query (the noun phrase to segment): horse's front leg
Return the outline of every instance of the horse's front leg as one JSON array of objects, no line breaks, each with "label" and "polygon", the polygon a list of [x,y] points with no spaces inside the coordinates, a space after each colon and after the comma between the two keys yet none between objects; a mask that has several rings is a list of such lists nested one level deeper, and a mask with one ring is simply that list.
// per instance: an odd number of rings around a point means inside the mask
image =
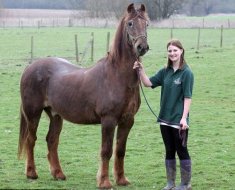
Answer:
[{"label": "horse's front leg", "polygon": [[116,181],[117,185],[121,185],[124,186],[130,184],[128,180],[125,176],[124,171],[124,160],[126,148],[127,138],[132,127],[134,122],[134,118],[131,116],[124,120],[122,122],[118,124],[117,134],[116,141],[115,155],[114,164],[114,174]]},{"label": "horse's front leg", "polygon": [[97,174],[97,184],[98,188],[111,188],[112,186],[112,185],[109,179],[109,162],[112,155],[113,148],[113,139],[114,135],[115,127],[117,124],[116,120],[110,117],[105,117],[107,118],[103,118],[101,122],[102,128],[102,136],[101,151],[100,156],[101,154],[101,161],[99,170]]},{"label": "horse's front leg", "polygon": [[46,138],[48,149],[48,155],[47,155],[50,166],[51,173],[54,178],[60,180],[65,180],[66,178],[66,176],[64,174],[60,165],[59,157],[58,156],[58,152],[59,136],[62,129],[62,125],[63,121],[61,117],[57,115],[56,116],[52,116],[49,112],[48,114],[50,118],[50,124],[48,133]]}]

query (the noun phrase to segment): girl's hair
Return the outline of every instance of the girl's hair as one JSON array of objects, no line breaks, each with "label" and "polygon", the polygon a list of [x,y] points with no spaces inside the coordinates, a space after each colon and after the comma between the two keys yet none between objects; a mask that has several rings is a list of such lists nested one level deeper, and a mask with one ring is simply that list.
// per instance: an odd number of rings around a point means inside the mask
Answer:
[{"label": "girl's hair", "polygon": [[[182,69],[183,65],[187,63],[186,62],[184,58],[184,52],[185,52],[183,47],[181,43],[178,39],[174,39],[170,40],[167,44],[167,50],[170,45],[175,46],[182,50],[183,50],[181,56],[180,60],[179,69]],[[168,67],[172,66],[172,62],[168,57],[168,61],[167,66]]]}]

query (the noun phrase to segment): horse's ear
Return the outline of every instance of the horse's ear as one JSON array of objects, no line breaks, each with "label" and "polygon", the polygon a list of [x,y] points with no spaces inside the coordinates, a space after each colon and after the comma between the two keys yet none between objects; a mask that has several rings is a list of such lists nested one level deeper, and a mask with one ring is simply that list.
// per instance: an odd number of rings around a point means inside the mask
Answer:
[{"label": "horse's ear", "polygon": [[141,4],[140,10],[143,12],[147,11],[146,10],[145,5],[143,4]]},{"label": "horse's ear", "polygon": [[127,9],[127,12],[130,13],[131,13],[135,11],[134,3],[133,3],[129,5]]}]

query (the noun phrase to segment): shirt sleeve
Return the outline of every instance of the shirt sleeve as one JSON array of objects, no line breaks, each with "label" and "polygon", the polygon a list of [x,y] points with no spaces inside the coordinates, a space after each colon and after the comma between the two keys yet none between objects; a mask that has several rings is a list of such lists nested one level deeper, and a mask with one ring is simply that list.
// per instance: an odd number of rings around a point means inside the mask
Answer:
[{"label": "shirt sleeve", "polygon": [[190,71],[192,70],[187,70],[187,73],[186,71],[183,83],[183,92],[184,98],[192,98],[193,87],[194,83],[194,76],[192,72]]},{"label": "shirt sleeve", "polygon": [[163,75],[164,69],[159,70],[154,76],[153,76],[149,78],[152,84],[151,88],[154,88],[158,86],[161,86],[163,81]]}]

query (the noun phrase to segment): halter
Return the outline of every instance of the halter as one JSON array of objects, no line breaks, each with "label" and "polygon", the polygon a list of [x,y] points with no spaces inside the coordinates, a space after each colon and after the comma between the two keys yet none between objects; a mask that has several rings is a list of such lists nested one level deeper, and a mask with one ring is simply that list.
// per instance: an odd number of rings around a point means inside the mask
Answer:
[{"label": "halter", "polygon": [[[147,39],[147,34],[147,33],[145,32],[146,33],[146,34],[139,34],[141,35],[136,36],[136,37],[132,35],[129,33],[129,29],[127,28],[126,32],[127,30],[127,37],[128,43],[129,45],[133,45],[132,42],[136,42],[139,38],[143,38]],[[139,17],[146,21],[147,23],[147,20],[143,17],[139,11],[136,11],[137,15],[131,20],[137,19],[135,18]],[[146,32],[146,26],[145,25],[145,29]]]}]

